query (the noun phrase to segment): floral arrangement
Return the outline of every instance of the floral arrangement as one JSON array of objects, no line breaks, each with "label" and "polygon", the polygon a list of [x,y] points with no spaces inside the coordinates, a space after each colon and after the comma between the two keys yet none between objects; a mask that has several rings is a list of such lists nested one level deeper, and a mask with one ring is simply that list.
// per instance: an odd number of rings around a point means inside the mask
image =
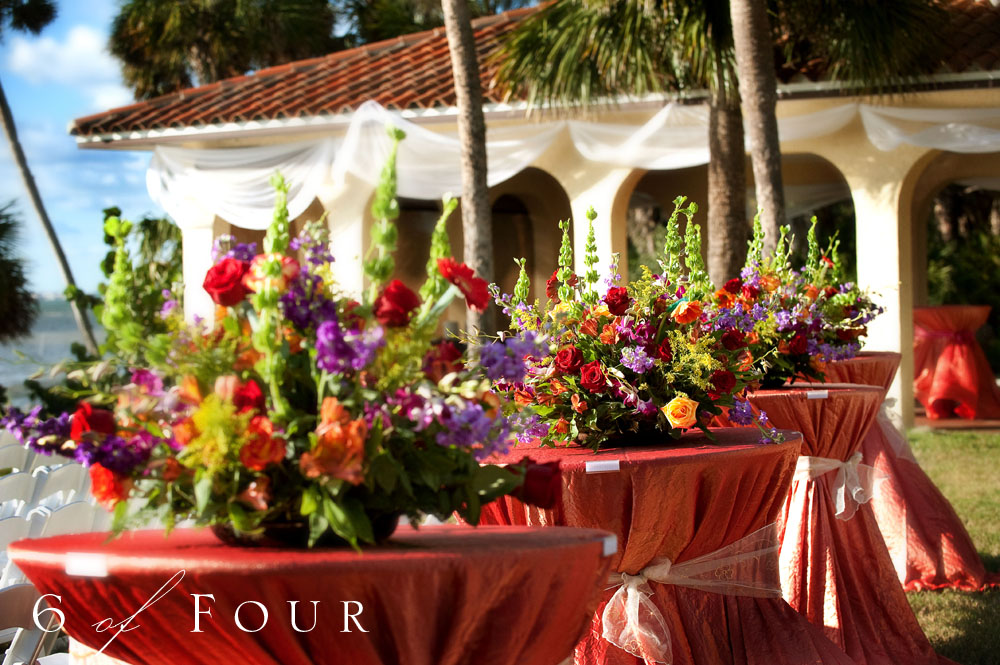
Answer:
[{"label": "floral arrangement", "polygon": [[789,227],[783,227],[773,254],[763,257],[763,232],[758,217],[754,222],[754,233],[749,245],[747,261],[739,277],[730,280],[712,295],[711,318],[721,326],[735,325],[745,336],[748,352],[755,366],[763,375],[763,387],[776,387],[799,378],[822,381],[825,362],[853,357],[860,349],[860,339],[866,332],[868,323],[883,310],[853,283],[843,283],[835,238],[825,252],[821,251],[816,239],[814,218],[808,237],[808,254],[806,264],[799,270],[793,270],[789,258]]},{"label": "floral arrangement", "polygon": [[[646,270],[639,279],[621,285],[617,254],[599,291],[593,209],[587,215],[590,226],[583,262],[585,274],[575,274],[568,221],[559,223],[563,233],[557,269],[546,284],[546,300],[528,302],[530,284],[523,259],[519,261],[521,271],[513,294],[501,294],[496,286],[491,287],[497,302],[511,319],[511,332],[520,340],[516,353],[529,355],[527,372],[489,371],[487,375],[527,421],[521,440],[534,439],[544,445],[578,443],[596,450],[605,445],[640,443],[678,437],[694,427],[707,432],[710,421],[726,407],[737,406],[740,391],[760,378],[747,359],[745,336],[737,321],[710,320],[705,296],[713,293],[700,254],[700,228],[689,220],[697,208],[680,197],[669,222],[661,275]],[[766,416],[759,424],[766,440],[774,440],[779,434],[766,425]],[[689,218],[683,241],[678,230],[680,214]]]},{"label": "floral arrangement", "polygon": [[[94,495],[114,512],[115,532],[157,518],[169,529],[180,519],[203,525],[227,525],[241,536],[277,533],[282,525],[293,525],[295,537],[311,545],[335,537],[355,545],[376,542],[392,530],[401,515],[433,514],[445,519],[455,512],[475,525],[482,505],[508,492],[542,503],[553,501],[557,470],[547,467],[480,465],[493,452],[503,451],[523,426],[519,414],[506,414],[484,374],[510,382],[524,379],[524,357],[535,353],[535,333],[467,347],[436,339],[440,316],[456,296],[478,310],[489,304],[487,284],[451,257],[444,222],[456,205],[448,201],[434,236],[427,281],[417,294],[392,276],[396,241],[395,146],[372,205],[376,222],[365,268],[370,287],[359,301],[338,292],[331,270],[333,259],[324,225],[310,223],[299,237],[290,239],[284,180],[277,175],[275,215],[259,254],[253,245],[220,246],[203,285],[217,305],[214,325],[186,326],[175,307],[163,310],[171,332],[144,343],[151,367],[132,370],[131,383],[110,393],[95,392],[74,412],[47,419],[11,410],[2,423],[35,451],[67,453],[90,467]],[[116,234],[126,222],[112,218],[108,230]],[[105,308],[115,309],[113,279]],[[120,245],[116,266],[129,263]]]}]

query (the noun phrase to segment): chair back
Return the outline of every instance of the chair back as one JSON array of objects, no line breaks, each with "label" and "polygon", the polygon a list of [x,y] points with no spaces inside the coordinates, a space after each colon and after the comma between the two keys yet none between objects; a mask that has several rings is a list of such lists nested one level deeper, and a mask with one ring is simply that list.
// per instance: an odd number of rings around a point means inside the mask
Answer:
[{"label": "chair back", "polygon": [[[8,632],[12,629],[18,629],[1,665],[13,665],[17,664],[32,665],[39,662],[39,658],[46,650],[56,635],[41,631],[35,621],[35,607],[41,595],[32,584],[17,584],[0,590],[0,632]],[[40,625],[54,629],[58,621],[58,615],[54,612],[40,612],[38,616]],[[43,602],[39,609],[48,606]],[[67,658],[58,662],[67,662]]]},{"label": "chair back", "polygon": [[35,478],[26,472],[17,472],[0,477],[0,519],[7,517],[22,515],[29,501],[33,498],[35,485]]},{"label": "chair back", "polygon": [[79,496],[89,484],[89,477],[87,469],[82,464],[72,463],[52,468],[48,473],[35,476],[37,484],[32,505],[43,505],[54,510],[60,506],[68,504],[75,499],[79,501]]},{"label": "chair back", "polygon": [[90,532],[93,528],[96,508],[87,502],[77,501],[66,505],[54,510],[40,531],[42,537],[76,534]]},{"label": "chair back", "polygon": [[18,471],[25,471],[33,454],[28,448],[15,443],[16,444],[7,444],[0,446],[0,469],[5,469],[9,468]]},{"label": "chair back", "polygon": [[7,548],[10,543],[29,537],[30,523],[22,517],[9,517],[0,520],[0,589],[23,580],[23,576],[14,564],[9,560]]}]

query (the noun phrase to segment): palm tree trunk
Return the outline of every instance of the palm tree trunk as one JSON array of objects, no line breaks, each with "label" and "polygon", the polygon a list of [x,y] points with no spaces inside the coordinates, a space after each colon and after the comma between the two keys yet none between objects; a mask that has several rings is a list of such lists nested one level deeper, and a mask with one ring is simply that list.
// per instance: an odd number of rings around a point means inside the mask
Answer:
[{"label": "palm tree trunk", "polygon": [[[449,48],[458,109],[458,128],[462,151],[461,160],[463,190],[461,202],[464,260],[479,276],[489,282],[493,281],[492,223],[487,182],[487,166],[485,121],[483,116],[481,82],[467,0],[441,0]],[[492,333],[495,327],[493,307],[489,307],[481,314],[468,310],[467,326],[470,333],[478,329]]]},{"label": "palm tree trunk", "polygon": [[765,250],[773,249],[786,216],[782,179],[780,146],[776,116],[777,87],[772,42],[765,0],[730,0],[730,11],[740,92],[750,140],[750,150],[758,206],[762,208],[761,220],[765,233]]},{"label": "palm tree trunk", "polygon": [[727,95],[720,82],[711,93],[709,104],[710,112],[708,182],[708,232],[709,236],[708,255],[708,270],[713,283],[720,287],[730,278],[738,276],[745,260],[747,239],[746,198],[746,172],[743,122],[739,101],[734,95]]},{"label": "palm tree trunk", "polygon": [[[1,83],[0,86],[0,118],[18,168],[32,204],[55,254],[59,266],[67,285],[75,288],[76,284],[69,265],[58,238],[47,214],[18,138],[12,115]],[[93,355],[99,355],[98,346],[89,320],[75,300],[70,300],[70,306],[88,352]]]}]

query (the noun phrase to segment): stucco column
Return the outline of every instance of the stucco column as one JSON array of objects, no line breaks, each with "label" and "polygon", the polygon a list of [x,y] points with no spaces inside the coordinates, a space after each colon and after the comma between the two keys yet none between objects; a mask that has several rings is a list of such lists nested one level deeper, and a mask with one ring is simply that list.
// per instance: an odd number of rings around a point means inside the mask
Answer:
[{"label": "stucco column", "polygon": [[605,165],[594,164],[583,160],[585,164],[575,163],[575,177],[568,181],[560,180],[570,199],[573,222],[572,226],[575,270],[581,276],[587,271],[584,263],[586,243],[589,229],[586,213],[592,206],[597,214],[594,224],[595,236],[599,259],[597,269],[602,279],[607,275],[613,253],[620,253],[620,273],[627,279],[628,266],[626,217],[629,197],[634,186],[636,170],[624,168],[609,168]]},{"label": "stucco column", "polygon": [[916,165],[928,152],[924,149],[901,147],[887,153],[874,147],[860,131],[842,141],[828,138],[823,147],[818,145],[812,151],[830,160],[843,174],[851,190],[856,215],[856,243],[858,283],[872,293],[886,311],[869,325],[865,348],[869,350],[896,351],[903,355],[900,368],[887,396],[891,403],[890,412],[897,424],[907,427],[913,426],[914,411],[913,316],[913,241],[912,204]]},{"label": "stucco column", "polygon": [[184,288],[184,315],[187,322],[193,322],[196,316],[212,322],[215,304],[202,286],[207,272],[213,266],[211,252],[215,236],[215,214],[201,210],[193,210],[184,220],[176,220],[182,232],[182,268]]},{"label": "stucco column", "polygon": [[322,187],[317,197],[328,214],[327,221],[335,260],[333,270],[338,286],[345,293],[357,297],[361,295],[365,287],[363,266],[364,256],[369,240],[370,215],[369,211],[374,187],[347,172],[342,182],[331,182]]}]

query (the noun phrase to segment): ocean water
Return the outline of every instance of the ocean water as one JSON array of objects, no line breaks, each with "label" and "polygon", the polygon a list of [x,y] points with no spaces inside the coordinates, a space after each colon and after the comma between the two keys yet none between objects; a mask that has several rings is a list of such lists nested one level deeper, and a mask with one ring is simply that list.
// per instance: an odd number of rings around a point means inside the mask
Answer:
[{"label": "ocean water", "polygon": [[[63,298],[40,299],[40,312],[30,335],[7,345],[0,345],[0,385],[6,386],[11,403],[22,406],[27,402],[27,394],[22,382],[40,370],[49,368],[64,360],[74,359],[69,349],[72,343],[82,341],[82,337],[77,327],[69,304]],[[106,332],[91,318],[98,341],[103,342]],[[46,383],[51,381],[47,373],[39,381]]]}]

